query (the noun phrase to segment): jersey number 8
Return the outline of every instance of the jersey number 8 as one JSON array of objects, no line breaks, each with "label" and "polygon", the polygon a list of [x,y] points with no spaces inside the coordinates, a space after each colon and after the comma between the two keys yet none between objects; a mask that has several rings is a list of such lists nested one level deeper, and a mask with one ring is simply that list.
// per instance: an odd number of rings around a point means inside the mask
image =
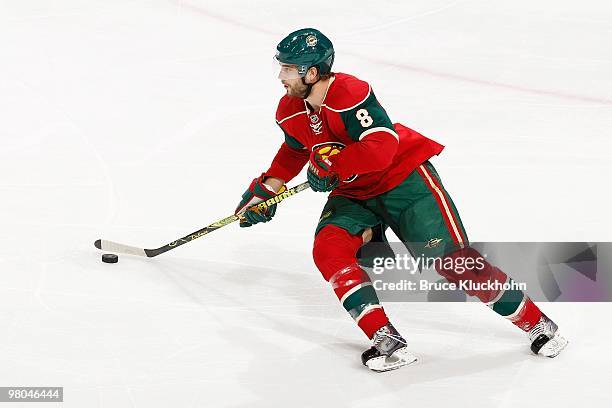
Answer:
[{"label": "jersey number 8", "polygon": [[359,120],[362,127],[368,127],[372,125],[373,121],[372,117],[370,116],[368,111],[365,109],[359,109],[356,113],[356,118]]}]

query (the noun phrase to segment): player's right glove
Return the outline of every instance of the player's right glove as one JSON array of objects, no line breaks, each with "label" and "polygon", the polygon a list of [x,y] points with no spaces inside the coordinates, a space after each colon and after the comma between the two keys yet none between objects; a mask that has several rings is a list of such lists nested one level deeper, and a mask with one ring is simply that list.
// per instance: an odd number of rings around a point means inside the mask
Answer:
[{"label": "player's right glove", "polygon": [[249,210],[248,208],[254,205],[265,201],[286,190],[286,186],[283,186],[277,194],[267,185],[263,183],[263,174],[252,181],[248,188],[242,196],[242,199],[235,210],[235,214],[241,216],[240,221],[240,227],[249,227],[260,222],[269,222],[275,214],[276,210],[276,204],[272,204],[263,210],[256,207]]},{"label": "player's right glove", "polygon": [[308,181],[313,191],[322,192],[328,192],[333,190],[338,185],[339,181],[338,176],[333,172],[332,163],[330,157],[340,153],[340,147],[333,145],[325,145],[316,149],[311,153],[307,175]]}]

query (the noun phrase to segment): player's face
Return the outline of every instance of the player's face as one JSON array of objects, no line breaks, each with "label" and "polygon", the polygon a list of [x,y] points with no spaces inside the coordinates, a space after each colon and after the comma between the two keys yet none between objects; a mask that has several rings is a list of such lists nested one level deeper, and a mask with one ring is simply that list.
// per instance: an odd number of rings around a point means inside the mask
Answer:
[{"label": "player's face", "polygon": [[278,77],[286,90],[288,96],[303,98],[305,98],[308,91],[308,85],[306,84],[312,83],[316,75],[316,71],[313,67],[308,71],[305,77],[299,74],[297,66],[284,64],[280,63],[280,71]]},{"label": "player's face", "polygon": [[307,86],[303,82],[300,74],[299,74],[297,66],[294,65],[280,64],[280,68],[279,72],[278,77],[286,90],[288,96],[299,97],[303,98],[306,94],[307,90]]}]

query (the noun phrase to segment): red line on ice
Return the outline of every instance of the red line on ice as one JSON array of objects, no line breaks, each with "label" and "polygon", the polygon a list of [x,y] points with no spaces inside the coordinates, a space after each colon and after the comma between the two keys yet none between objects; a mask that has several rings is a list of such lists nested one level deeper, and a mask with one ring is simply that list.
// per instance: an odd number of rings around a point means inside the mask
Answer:
[{"label": "red line on ice", "polygon": [[[432,76],[448,80],[453,80],[501,89],[553,97],[570,100],[607,105],[612,105],[612,99],[574,94],[561,91],[533,88],[525,86],[511,84],[470,77],[444,72],[436,71],[426,68],[383,60],[379,59],[375,59],[351,52],[343,51],[347,55],[366,60],[379,64],[398,68],[404,70]],[[226,16],[212,13],[206,9],[180,0],[171,1],[181,8],[187,9],[207,17],[213,19],[242,28],[268,35],[279,37],[284,34],[253,25],[238,21]]]}]

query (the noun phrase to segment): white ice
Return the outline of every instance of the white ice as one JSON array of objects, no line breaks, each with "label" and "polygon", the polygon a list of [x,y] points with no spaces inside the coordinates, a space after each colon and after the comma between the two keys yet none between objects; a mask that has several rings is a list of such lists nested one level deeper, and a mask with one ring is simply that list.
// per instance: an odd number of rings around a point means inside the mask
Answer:
[{"label": "white ice", "polygon": [[386,304],[388,313],[421,359],[419,364],[387,374],[373,374],[360,365],[359,354],[369,344],[342,308],[311,260],[312,236],[325,196],[307,191],[280,205],[274,222],[242,231],[235,224],[154,259],[121,256],[117,265],[102,264],[92,241],[103,238],[145,247],[157,247],[231,213],[248,182],[267,167],[283,137],[273,120],[277,101],[283,92],[271,63],[276,43],[296,27],[315,26],[333,38],[337,53],[335,71],[352,73],[370,82],[391,117],[448,146],[434,162],[460,210],[472,241],[610,241],[612,89],[612,5],[607,1],[560,1],[412,0],[287,2],[118,0],[2,1],[0,5],[0,386],[64,386],[66,407],[351,406],[440,407],[444,406],[515,407],[605,406],[610,404],[610,304],[545,303],[540,306],[558,322],[571,343],[563,355],[551,360],[531,356],[524,335],[480,304]]}]

